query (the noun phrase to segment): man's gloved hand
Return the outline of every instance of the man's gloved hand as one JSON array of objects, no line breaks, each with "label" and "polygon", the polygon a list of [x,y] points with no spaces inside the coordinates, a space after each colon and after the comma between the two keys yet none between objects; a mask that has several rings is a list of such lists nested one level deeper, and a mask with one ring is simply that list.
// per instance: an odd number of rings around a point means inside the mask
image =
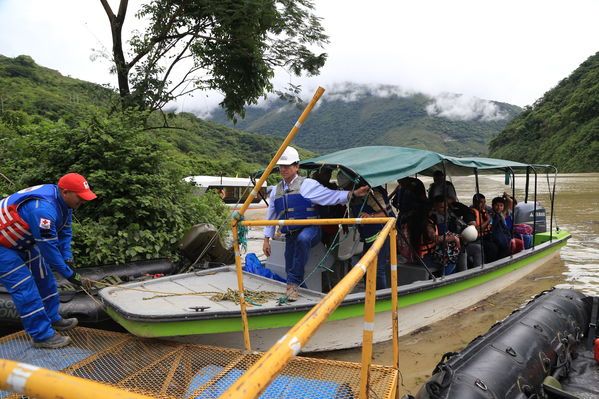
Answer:
[{"label": "man's gloved hand", "polygon": [[76,272],[74,272],[67,280],[74,285],[78,287],[83,287],[84,283],[83,284],[82,278],[80,274]]}]

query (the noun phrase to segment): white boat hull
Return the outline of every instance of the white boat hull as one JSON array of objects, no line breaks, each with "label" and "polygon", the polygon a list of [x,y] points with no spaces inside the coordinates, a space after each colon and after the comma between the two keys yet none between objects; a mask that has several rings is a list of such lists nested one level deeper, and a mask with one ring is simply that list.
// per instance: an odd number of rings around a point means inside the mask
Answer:
[{"label": "white boat hull", "polygon": [[[400,336],[409,334],[423,327],[448,317],[504,289],[549,261],[559,256],[559,249],[548,255],[533,261],[522,267],[482,284],[447,295],[409,306],[400,308],[398,312],[398,324]],[[362,345],[362,337],[364,321],[362,316],[347,319],[328,321],[319,329],[301,351],[306,352],[325,351],[358,347]],[[180,342],[238,348],[243,348],[243,337],[241,332],[179,336],[166,338]],[[250,332],[251,346],[253,350],[266,351],[277,341],[288,332],[289,328],[283,327],[264,330],[255,330]],[[392,324],[391,311],[376,312],[373,342],[377,343],[387,341],[392,338]]]}]

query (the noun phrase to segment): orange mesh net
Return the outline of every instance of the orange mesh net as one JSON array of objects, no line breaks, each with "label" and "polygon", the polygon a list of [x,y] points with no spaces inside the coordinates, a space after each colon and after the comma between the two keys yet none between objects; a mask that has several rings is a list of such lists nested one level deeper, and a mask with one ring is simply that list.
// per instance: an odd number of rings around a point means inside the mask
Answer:
[{"label": "orange mesh net", "polygon": [[[219,398],[229,386],[261,357],[263,353],[247,353],[240,350],[179,343],[162,340],[139,338],[126,334],[79,327],[67,333],[74,343],[62,349],[37,349],[32,347],[32,341],[26,333],[19,332],[0,339],[0,357],[104,383],[122,389],[158,398]],[[298,357],[291,361],[262,394],[260,398],[325,398],[346,399],[358,397],[361,364],[303,357]],[[389,367],[372,365],[370,375],[370,398],[390,398],[397,380],[397,371]],[[0,398],[20,398],[21,395],[0,391]]]}]

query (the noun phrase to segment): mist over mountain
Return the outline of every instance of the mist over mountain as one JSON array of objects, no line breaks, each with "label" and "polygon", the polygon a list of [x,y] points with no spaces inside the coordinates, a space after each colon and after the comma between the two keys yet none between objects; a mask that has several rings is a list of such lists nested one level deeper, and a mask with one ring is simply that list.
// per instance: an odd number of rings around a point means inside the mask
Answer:
[{"label": "mist over mountain", "polygon": [[[487,146],[492,137],[499,133],[522,109],[514,105],[451,93],[443,93],[435,96],[405,90],[397,86],[386,85],[372,86],[345,83],[334,86],[327,90],[298,133],[294,142],[300,146],[322,154],[352,147],[368,145],[387,145],[420,148],[458,156],[483,156],[487,154]],[[242,130],[273,136],[286,136],[304,108],[306,104],[290,104],[277,99],[270,99],[256,106],[247,107],[246,117],[233,124],[220,109],[216,109],[206,119]]]}]

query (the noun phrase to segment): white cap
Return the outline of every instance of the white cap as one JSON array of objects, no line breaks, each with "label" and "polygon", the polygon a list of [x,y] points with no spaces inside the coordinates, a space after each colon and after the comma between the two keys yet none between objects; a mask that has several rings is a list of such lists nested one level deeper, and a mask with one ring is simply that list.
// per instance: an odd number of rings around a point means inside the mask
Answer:
[{"label": "white cap", "polygon": [[277,163],[277,165],[290,165],[300,161],[299,155],[297,151],[297,150],[292,147],[288,146],[283,153]]}]

